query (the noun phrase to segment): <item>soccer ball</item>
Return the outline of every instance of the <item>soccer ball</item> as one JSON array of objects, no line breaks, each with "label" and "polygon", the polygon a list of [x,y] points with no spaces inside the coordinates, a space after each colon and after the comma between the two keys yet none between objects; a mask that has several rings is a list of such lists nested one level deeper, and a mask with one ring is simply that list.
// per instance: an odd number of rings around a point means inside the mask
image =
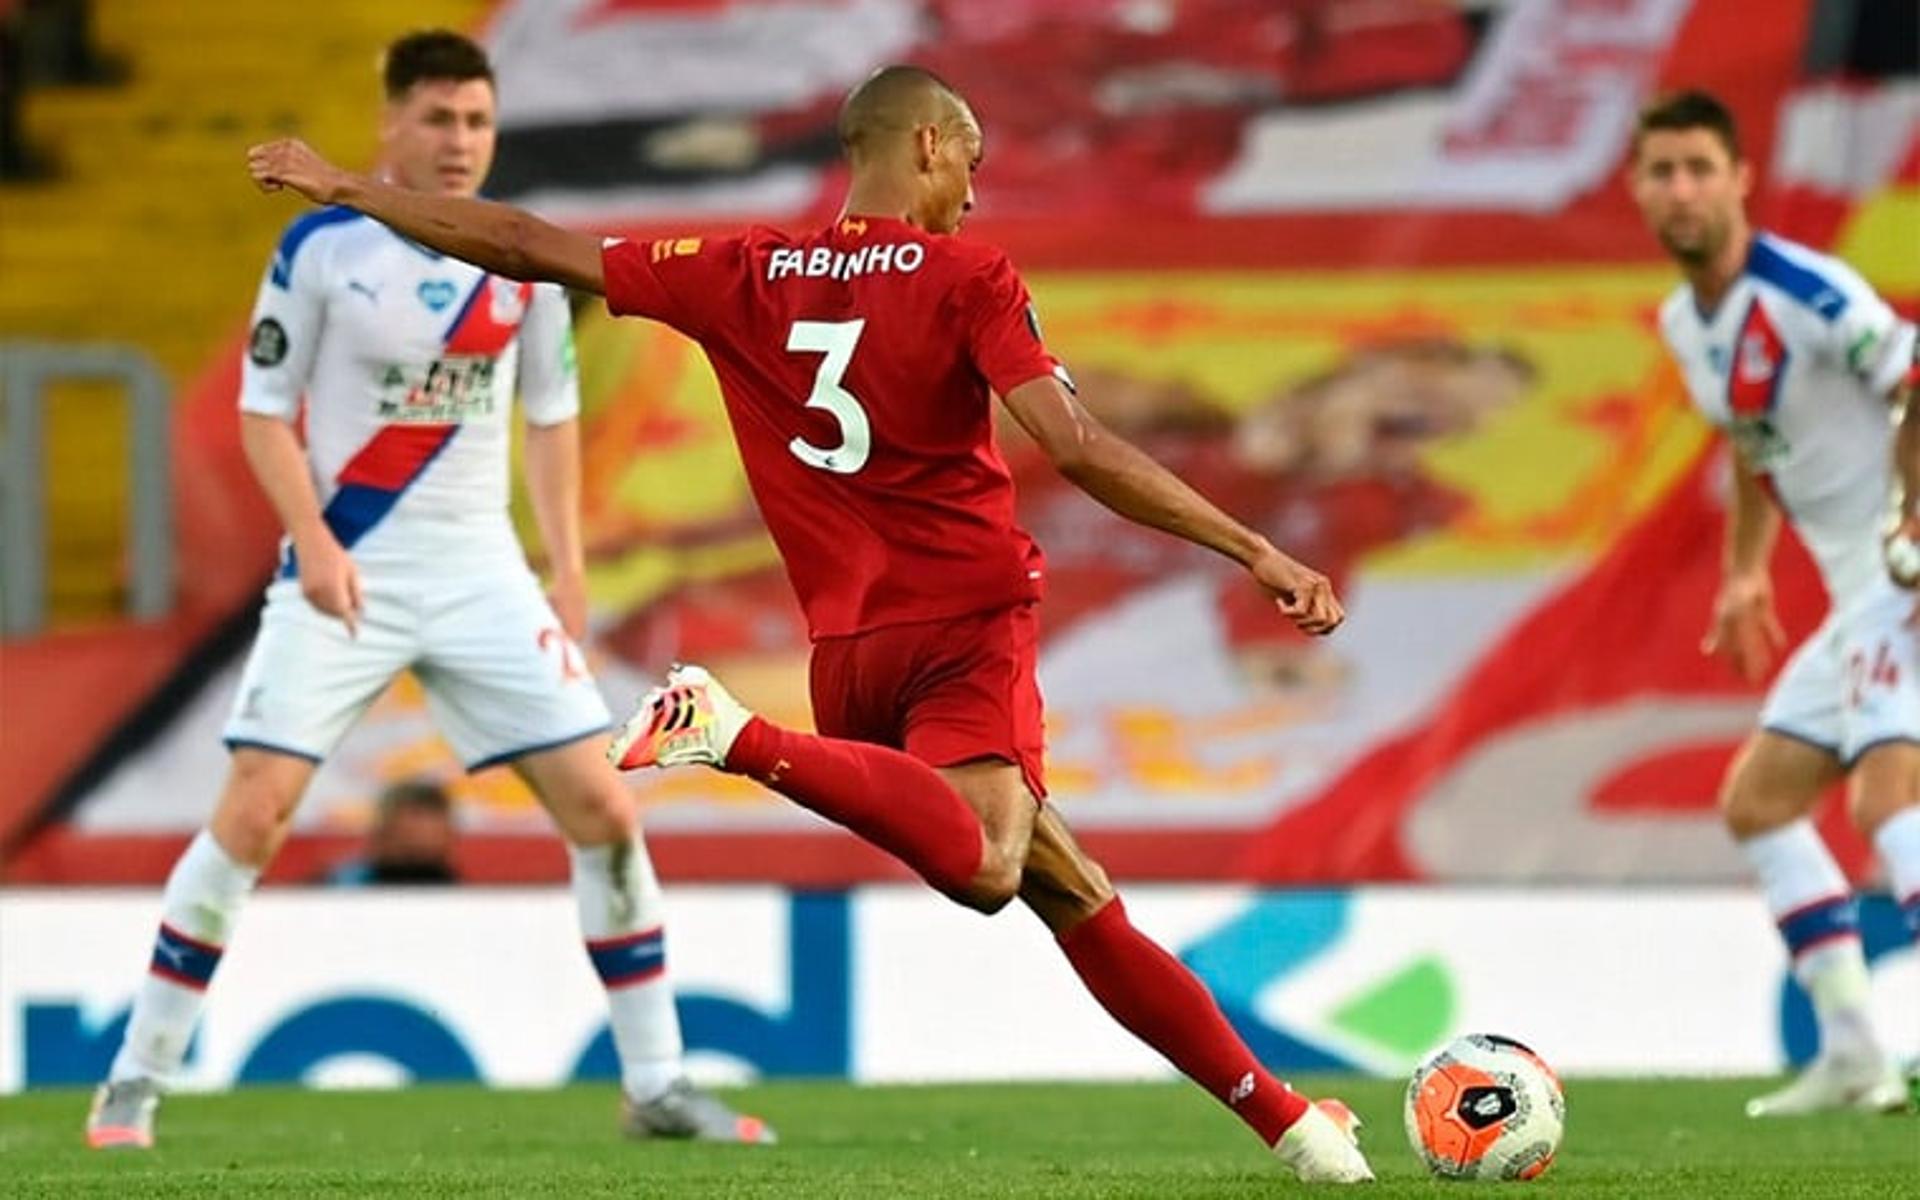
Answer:
[{"label": "soccer ball", "polygon": [[1473,1034],[1459,1038],[1429,1058],[1413,1074],[1405,1101],[1405,1124],[1413,1149],[1434,1174],[1453,1179],[1534,1179],[1544,1172],[1552,1161],[1564,1134],[1565,1102],[1561,1085],[1554,1071],[1526,1045],[1499,1035]]}]

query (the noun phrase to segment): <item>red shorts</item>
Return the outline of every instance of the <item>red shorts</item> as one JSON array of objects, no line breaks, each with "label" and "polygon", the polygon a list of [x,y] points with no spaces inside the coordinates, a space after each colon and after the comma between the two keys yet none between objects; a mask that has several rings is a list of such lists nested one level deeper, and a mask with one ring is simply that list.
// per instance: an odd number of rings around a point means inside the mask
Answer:
[{"label": "red shorts", "polygon": [[816,727],[822,735],[897,748],[937,768],[985,758],[998,758],[1018,766],[1036,799],[1045,798],[1043,707],[1037,680],[1038,616],[1035,602],[955,618],[896,626],[815,642],[811,658],[810,691]]}]

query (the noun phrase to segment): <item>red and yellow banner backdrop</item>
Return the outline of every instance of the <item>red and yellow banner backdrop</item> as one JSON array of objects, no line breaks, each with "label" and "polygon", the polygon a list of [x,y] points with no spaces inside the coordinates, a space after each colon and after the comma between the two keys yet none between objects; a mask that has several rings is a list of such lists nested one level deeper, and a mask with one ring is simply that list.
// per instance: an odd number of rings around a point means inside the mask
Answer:
[{"label": "red and yellow banner backdrop", "polygon": [[[1716,779],[1759,699],[1696,651],[1717,572],[1723,465],[1662,356],[1653,314],[1674,280],[1630,208],[1620,179],[1635,107],[1658,87],[1706,83],[1734,102],[1764,181],[1759,216],[1847,256],[1899,304],[1920,296],[1920,106],[1913,83],[1829,85],[1799,73],[1809,7],[1800,0],[1521,0],[1494,6],[1406,0],[1380,4],[1014,4],[905,0],[764,4],[505,3],[492,25],[505,125],[498,191],[563,218],[635,233],[705,233],[755,217],[798,225],[832,216],[844,175],[834,165],[832,101],[876,63],[905,57],[944,71],[973,96],[989,138],[975,236],[1006,244],[1028,273],[1047,339],[1102,417],[1338,584],[1352,618],[1331,640],[1300,640],[1226,564],[1106,514],[1003,429],[1026,523],[1049,555],[1042,658],[1054,802],[1120,875],[1294,880],[1728,879],[1741,871],[1710,810]],[[596,670],[618,710],[676,660],[702,661],[772,717],[805,724],[805,635],[731,446],[713,378],[697,348],[665,329],[585,307],[578,323]],[[224,762],[216,736],[237,666],[230,657],[146,745],[100,760],[72,813],[14,865],[16,877],[153,875],[201,818]],[[829,883],[893,873],[889,864],[753,784],[693,770],[634,779],[666,874]],[[319,775],[282,872],[298,876],[351,840],[380,785],[408,774],[458,775],[410,681],[400,682]],[[472,874],[526,879],[562,869],[534,801],[509,771],[461,781]],[[1790,546],[1779,567],[1789,626],[1808,630],[1824,604],[1806,564]],[[703,70],[689,74],[675,48],[699,46]]]}]

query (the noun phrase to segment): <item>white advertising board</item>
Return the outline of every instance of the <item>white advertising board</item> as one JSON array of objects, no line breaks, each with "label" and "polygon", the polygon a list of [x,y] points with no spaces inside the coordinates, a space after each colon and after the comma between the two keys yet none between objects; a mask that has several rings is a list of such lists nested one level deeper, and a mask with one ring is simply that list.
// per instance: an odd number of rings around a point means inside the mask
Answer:
[{"label": "white advertising board", "polygon": [[[1774,1071],[1813,1048],[1804,998],[1787,982],[1783,950],[1755,897],[1741,890],[1369,889],[1274,893],[1209,886],[1133,888],[1130,914],[1202,976],[1257,1052],[1278,1070],[1345,1069],[1398,1074],[1432,1046],[1468,1029],[1496,1030],[1529,1042],[1568,1073],[1685,1074]],[[800,1075],[869,1081],[1156,1077],[1169,1068],[1104,1016],[1035,921],[1017,913],[986,920],[915,889],[882,887],[843,893],[790,893],[774,888],[684,888],[670,894],[669,957],[696,1076]],[[224,957],[182,1087],[218,1088],[245,1081],[364,1087],[430,1078],[533,1087],[612,1075],[600,990],[579,944],[570,897],[559,889],[398,892],[269,891],[253,901]],[[150,892],[0,892],[0,1091],[92,1081],[104,1070],[150,951],[158,897]],[[1873,898],[1862,909],[1882,1030],[1897,1050],[1920,1049],[1920,961],[1888,902]]]}]

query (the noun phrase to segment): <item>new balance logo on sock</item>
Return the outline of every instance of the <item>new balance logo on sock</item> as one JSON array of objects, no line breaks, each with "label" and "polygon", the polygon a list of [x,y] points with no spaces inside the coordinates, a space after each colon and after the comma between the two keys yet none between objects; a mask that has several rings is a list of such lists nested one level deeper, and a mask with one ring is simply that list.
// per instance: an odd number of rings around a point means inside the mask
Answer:
[{"label": "new balance logo on sock", "polygon": [[770,786],[778,784],[783,773],[790,768],[790,764],[785,758],[777,760],[773,766],[764,777],[763,782]]},{"label": "new balance logo on sock", "polygon": [[223,948],[187,935],[163,922],[159,928],[149,969],[152,974],[191,989],[205,991],[220,960]]},{"label": "new balance logo on sock", "polygon": [[607,988],[617,988],[645,982],[663,975],[665,968],[664,932],[662,926],[609,938],[588,940],[586,944],[591,962]]},{"label": "new balance logo on sock", "polygon": [[1256,1078],[1254,1072],[1250,1071],[1242,1076],[1229,1095],[1228,1102],[1230,1106],[1237,1106],[1252,1095],[1256,1087]]}]

